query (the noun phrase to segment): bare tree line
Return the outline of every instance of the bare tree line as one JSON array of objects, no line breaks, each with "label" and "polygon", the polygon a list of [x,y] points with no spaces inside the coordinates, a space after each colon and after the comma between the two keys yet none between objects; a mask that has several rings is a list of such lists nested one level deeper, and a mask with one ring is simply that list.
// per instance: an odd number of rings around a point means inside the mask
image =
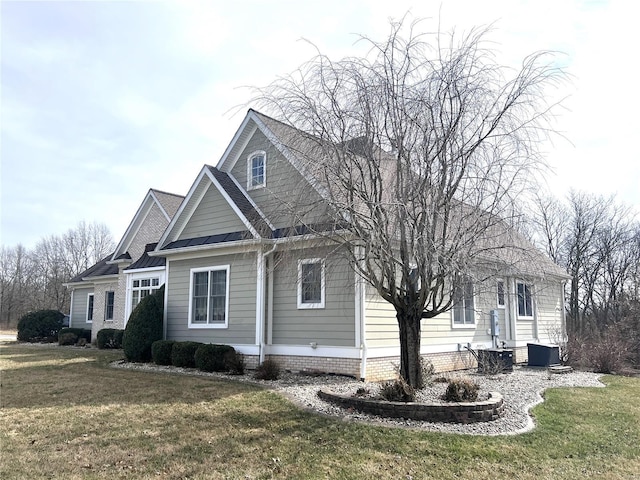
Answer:
[{"label": "bare tree line", "polygon": [[0,325],[7,327],[15,326],[19,318],[30,311],[42,309],[53,309],[68,313],[70,306],[70,294],[63,284],[112,252],[114,248],[113,238],[105,224],[95,222],[90,224],[82,221],[74,228],[59,236],[53,235],[42,238],[33,249],[27,249],[21,245],[0,247]]},{"label": "bare tree line", "polygon": [[614,196],[607,197],[581,192],[572,191],[564,198],[538,197],[531,217],[535,240],[555,262],[564,267],[572,277],[567,286],[567,332],[573,337],[602,337],[613,331],[630,341],[636,360],[640,360],[639,341],[640,335],[640,223],[632,209],[618,202]]}]

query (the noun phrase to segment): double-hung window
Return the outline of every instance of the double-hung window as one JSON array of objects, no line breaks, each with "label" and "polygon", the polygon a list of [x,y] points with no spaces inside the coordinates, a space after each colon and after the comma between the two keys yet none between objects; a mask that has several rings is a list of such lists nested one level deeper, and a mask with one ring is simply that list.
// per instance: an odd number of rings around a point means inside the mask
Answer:
[{"label": "double-hung window", "polygon": [[533,312],[532,289],[532,285],[521,282],[517,282],[517,298],[518,318],[533,318],[534,315]]},{"label": "double-hung window", "polygon": [[453,291],[453,323],[454,327],[468,326],[470,327],[475,326],[475,315],[474,292],[473,284],[470,278],[465,277],[455,279]]},{"label": "double-hung window", "polygon": [[497,283],[497,306],[500,308],[505,308],[506,304],[505,288],[505,284],[503,280],[498,280]]},{"label": "double-hung window", "polygon": [[266,153],[263,151],[257,151],[248,156],[247,175],[247,190],[263,187],[266,185]]},{"label": "double-hung window", "polygon": [[114,309],[115,291],[106,291],[105,294],[105,320],[110,321],[108,320],[113,320],[114,316]]},{"label": "double-hung window", "polygon": [[297,285],[298,309],[325,308],[325,265],[323,260],[318,258],[312,259],[303,259],[298,261],[298,280]]},{"label": "double-hung window", "polygon": [[212,267],[191,269],[190,299],[189,314],[189,328],[226,328],[228,324],[229,290],[229,265]]},{"label": "double-hung window", "polygon": [[89,293],[87,297],[87,306],[86,323],[92,323],[93,319],[94,301],[94,295],[93,293]]}]

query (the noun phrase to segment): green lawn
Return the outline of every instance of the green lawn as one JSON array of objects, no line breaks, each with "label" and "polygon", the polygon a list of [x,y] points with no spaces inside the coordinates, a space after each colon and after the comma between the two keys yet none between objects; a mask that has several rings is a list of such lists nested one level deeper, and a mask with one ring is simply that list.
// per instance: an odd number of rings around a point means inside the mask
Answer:
[{"label": "green lawn", "polygon": [[560,389],[547,391],[545,402],[534,410],[539,426],[534,431],[520,436],[474,437],[394,429],[343,422],[302,411],[275,393],[249,385],[204,378],[108,368],[108,362],[121,357],[121,352],[82,349],[2,344],[0,352],[1,379],[0,470],[1,479],[24,478],[133,478],[212,479],[321,478],[343,479],[501,478],[534,479],[615,478],[640,478],[640,379],[606,376],[607,389]]}]

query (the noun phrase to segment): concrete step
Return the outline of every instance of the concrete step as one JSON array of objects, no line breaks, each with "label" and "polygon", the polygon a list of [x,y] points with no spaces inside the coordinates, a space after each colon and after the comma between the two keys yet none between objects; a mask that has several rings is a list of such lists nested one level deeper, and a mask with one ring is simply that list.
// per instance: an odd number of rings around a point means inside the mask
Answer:
[{"label": "concrete step", "polygon": [[570,366],[557,365],[553,365],[548,368],[548,369],[550,373],[559,374],[564,374],[569,373],[573,371],[573,368]]}]

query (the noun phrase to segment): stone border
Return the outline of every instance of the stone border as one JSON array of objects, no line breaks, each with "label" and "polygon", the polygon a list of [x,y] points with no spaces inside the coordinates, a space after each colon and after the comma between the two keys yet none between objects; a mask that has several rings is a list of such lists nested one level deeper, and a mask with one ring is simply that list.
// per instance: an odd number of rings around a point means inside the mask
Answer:
[{"label": "stone border", "polygon": [[489,392],[488,400],[476,402],[452,403],[447,404],[441,403],[390,402],[388,401],[339,395],[333,392],[320,390],[317,395],[322,399],[345,408],[352,408],[361,412],[386,417],[410,419],[420,421],[466,423],[485,422],[496,420],[501,416],[504,410],[504,403],[503,396],[497,392]]}]

